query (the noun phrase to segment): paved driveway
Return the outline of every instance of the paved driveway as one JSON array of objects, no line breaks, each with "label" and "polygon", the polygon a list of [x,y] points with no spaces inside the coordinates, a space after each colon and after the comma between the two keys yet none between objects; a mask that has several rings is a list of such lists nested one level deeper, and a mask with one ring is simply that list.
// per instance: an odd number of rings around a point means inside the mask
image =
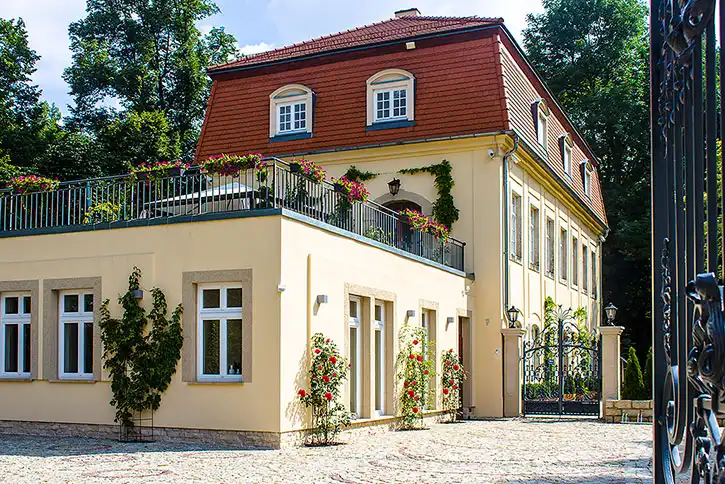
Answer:
[{"label": "paved driveway", "polygon": [[208,448],[204,446],[160,443],[146,444],[122,444],[112,441],[68,438],[54,439],[31,437],[0,436],[0,482],[17,483],[51,482],[146,483],[288,482],[305,483],[425,483],[429,482],[484,483],[651,483],[650,461],[651,457],[650,427],[642,425],[604,424],[593,421],[570,421],[516,419],[433,425],[430,430],[345,436],[346,444],[327,448],[297,448],[278,451],[244,451]]}]

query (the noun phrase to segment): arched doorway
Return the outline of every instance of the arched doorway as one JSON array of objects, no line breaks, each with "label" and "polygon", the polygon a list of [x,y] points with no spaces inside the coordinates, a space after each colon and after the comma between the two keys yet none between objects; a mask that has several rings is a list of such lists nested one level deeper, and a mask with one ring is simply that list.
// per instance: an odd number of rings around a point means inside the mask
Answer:
[{"label": "arched doorway", "polygon": [[387,202],[383,204],[383,206],[397,212],[407,209],[414,210],[422,213],[422,208],[419,204],[409,200],[404,200],[392,200]]}]

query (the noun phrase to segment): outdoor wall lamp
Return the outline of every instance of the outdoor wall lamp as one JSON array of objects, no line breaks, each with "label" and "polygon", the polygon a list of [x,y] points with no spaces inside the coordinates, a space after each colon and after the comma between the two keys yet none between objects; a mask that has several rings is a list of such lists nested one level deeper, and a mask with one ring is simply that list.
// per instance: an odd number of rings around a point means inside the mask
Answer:
[{"label": "outdoor wall lamp", "polygon": [[406,314],[406,318],[408,319],[415,318],[416,314],[416,311],[414,310],[407,310]]},{"label": "outdoor wall lamp", "polygon": [[320,294],[322,295],[317,295],[316,299],[316,303],[319,305],[326,303],[328,303],[328,295],[324,294]]},{"label": "outdoor wall lamp", "polygon": [[392,196],[396,196],[399,192],[401,183],[399,179],[393,178],[394,179],[389,182],[388,181],[389,191]]},{"label": "outdoor wall lamp", "polygon": [[507,313],[509,321],[509,328],[515,328],[520,312],[516,307],[512,305],[507,311]]},{"label": "outdoor wall lamp", "polygon": [[614,324],[614,320],[615,320],[618,309],[616,306],[614,306],[610,301],[609,305],[604,308],[605,314],[606,314],[607,322],[608,325],[613,326]]},{"label": "outdoor wall lamp", "polygon": [[449,326],[455,322],[455,318],[453,317],[447,317],[446,320],[446,331],[448,327]]}]

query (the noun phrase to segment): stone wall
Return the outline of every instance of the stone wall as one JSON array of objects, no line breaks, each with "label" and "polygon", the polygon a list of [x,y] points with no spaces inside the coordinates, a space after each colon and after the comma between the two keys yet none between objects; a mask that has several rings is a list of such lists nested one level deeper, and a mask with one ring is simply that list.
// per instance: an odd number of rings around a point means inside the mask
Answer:
[{"label": "stone wall", "polygon": [[628,423],[651,422],[653,413],[653,404],[652,400],[606,400],[604,416],[605,423]]}]

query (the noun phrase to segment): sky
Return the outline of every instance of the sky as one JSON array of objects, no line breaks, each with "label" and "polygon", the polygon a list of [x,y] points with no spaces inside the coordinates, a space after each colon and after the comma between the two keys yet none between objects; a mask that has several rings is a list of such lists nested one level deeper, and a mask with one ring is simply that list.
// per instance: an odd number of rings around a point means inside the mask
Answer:
[{"label": "sky", "polygon": [[[250,54],[391,18],[396,10],[417,7],[423,15],[503,17],[508,28],[520,43],[527,13],[543,11],[541,0],[291,0],[215,0],[222,12],[201,22],[199,26],[204,33],[214,26],[223,26],[237,38],[242,53]],[[22,17],[29,32],[30,45],[41,57],[32,80],[43,90],[43,98],[57,105],[64,114],[68,112],[67,105],[71,102],[67,85],[62,78],[63,69],[72,63],[67,30],[69,23],[85,17],[85,0],[0,0],[0,17],[7,19]]]}]

